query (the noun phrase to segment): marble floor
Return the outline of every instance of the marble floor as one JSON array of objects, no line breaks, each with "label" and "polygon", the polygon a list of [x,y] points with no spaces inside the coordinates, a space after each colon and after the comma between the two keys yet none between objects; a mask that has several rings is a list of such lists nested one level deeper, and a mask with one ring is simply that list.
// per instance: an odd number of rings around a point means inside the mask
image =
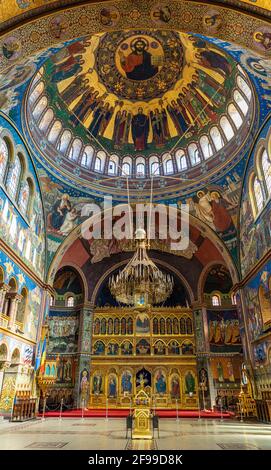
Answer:
[{"label": "marble floor", "polygon": [[59,450],[120,450],[124,449],[135,450],[222,450],[271,450],[271,426],[258,423],[242,423],[230,420],[190,419],[181,419],[177,421],[173,419],[160,419],[160,436],[155,435],[155,439],[151,441],[131,440],[125,438],[125,419],[107,419],[102,418],[74,419],[67,418],[60,420],[56,418],[49,418],[44,421],[40,420],[23,423],[11,423],[6,420],[0,421],[0,450],[44,449]]}]

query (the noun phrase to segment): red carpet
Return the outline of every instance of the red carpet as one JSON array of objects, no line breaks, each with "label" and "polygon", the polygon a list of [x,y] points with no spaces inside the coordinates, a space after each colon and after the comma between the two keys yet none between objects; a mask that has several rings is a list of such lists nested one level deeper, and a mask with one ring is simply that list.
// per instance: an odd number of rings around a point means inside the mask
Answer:
[{"label": "red carpet", "polygon": [[[129,409],[108,409],[108,418],[126,418],[129,414]],[[100,417],[105,418],[106,416],[106,409],[89,409],[84,411],[84,418]],[[179,410],[178,414],[179,418],[198,418],[200,413],[196,410]],[[65,411],[62,414],[62,418],[82,418],[82,409],[73,409],[75,410]],[[176,418],[176,410],[160,409],[155,412],[161,418]],[[201,411],[200,415],[203,418],[220,419],[221,417],[220,412],[205,411]],[[45,417],[59,417],[59,411],[51,412],[50,411],[45,413]],[[228,412],[223,412],[223,418],[232,418],[235,414]]]}]

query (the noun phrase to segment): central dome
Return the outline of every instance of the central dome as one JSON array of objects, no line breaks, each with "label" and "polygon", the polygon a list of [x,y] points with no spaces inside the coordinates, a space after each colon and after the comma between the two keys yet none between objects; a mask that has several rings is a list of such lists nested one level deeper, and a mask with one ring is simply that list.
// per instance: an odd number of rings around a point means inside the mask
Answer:
[{"label": "central dome", "polygon": [[46,61],[34,78],[28,92],[27,107],[30,134],[49,165],[57,166],[60,172],[77,180],[87,187],[100,189],[121,194],[126,189],[124,177],[135,181],[131,186],[131,195],[143,186],[139,179],[145,179],[145,190],[151,187],[149,181],[153,176],[153,185],[156,195],[165,187],[176,189],[181,181],[200,181],[208,174],[216,172],[231,161],[247,137],[253,108],[253,97],[249,80],[243,70],[230,55],[205,39],[174,31],[148,30],[134,30],[103,33],[68,43]]}]

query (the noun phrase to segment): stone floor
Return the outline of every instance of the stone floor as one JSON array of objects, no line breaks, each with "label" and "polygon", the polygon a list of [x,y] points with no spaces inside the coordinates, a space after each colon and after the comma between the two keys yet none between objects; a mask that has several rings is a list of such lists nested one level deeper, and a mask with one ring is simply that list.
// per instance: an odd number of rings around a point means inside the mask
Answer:
[{"label": "stone floor", "polygon": [[227,420],[181,419],[177,421],[173,419],[160,419],[160,436],[155,435],[155,439],[151,441],[131,440],[125,438],[125,419],[107,419],[102,418],[74,419],[67,418],[60,420],[56,418],[49,418],[44,421],[40,420],[23,423],[11,423],[6,420],[0,422],[0,450],[40,449],[91,450],[120,450],[124,449],[139,450],[192,450],[196,449],[201,450],[271,450],[271,426],[258,423],[241,423],[237,421]]}]

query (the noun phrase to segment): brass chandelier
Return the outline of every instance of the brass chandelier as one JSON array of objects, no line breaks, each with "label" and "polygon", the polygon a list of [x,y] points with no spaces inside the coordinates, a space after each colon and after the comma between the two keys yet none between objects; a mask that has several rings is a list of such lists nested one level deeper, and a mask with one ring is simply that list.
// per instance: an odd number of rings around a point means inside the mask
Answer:
[{"label": "brass chandelier", "polygon": [[148,305],[159,304],[165,301],[171,295],[174,284],[173,277],[160,271],[153,261],[149,257],[147,253],[146,233],[144,229],[140,228],[135,231],[135,237],[137,244],[137,249],[133,256],[124,269],[117,274],[112,276],[109,280],[109,288],[112,294],[118,302],[128,305]]}]

